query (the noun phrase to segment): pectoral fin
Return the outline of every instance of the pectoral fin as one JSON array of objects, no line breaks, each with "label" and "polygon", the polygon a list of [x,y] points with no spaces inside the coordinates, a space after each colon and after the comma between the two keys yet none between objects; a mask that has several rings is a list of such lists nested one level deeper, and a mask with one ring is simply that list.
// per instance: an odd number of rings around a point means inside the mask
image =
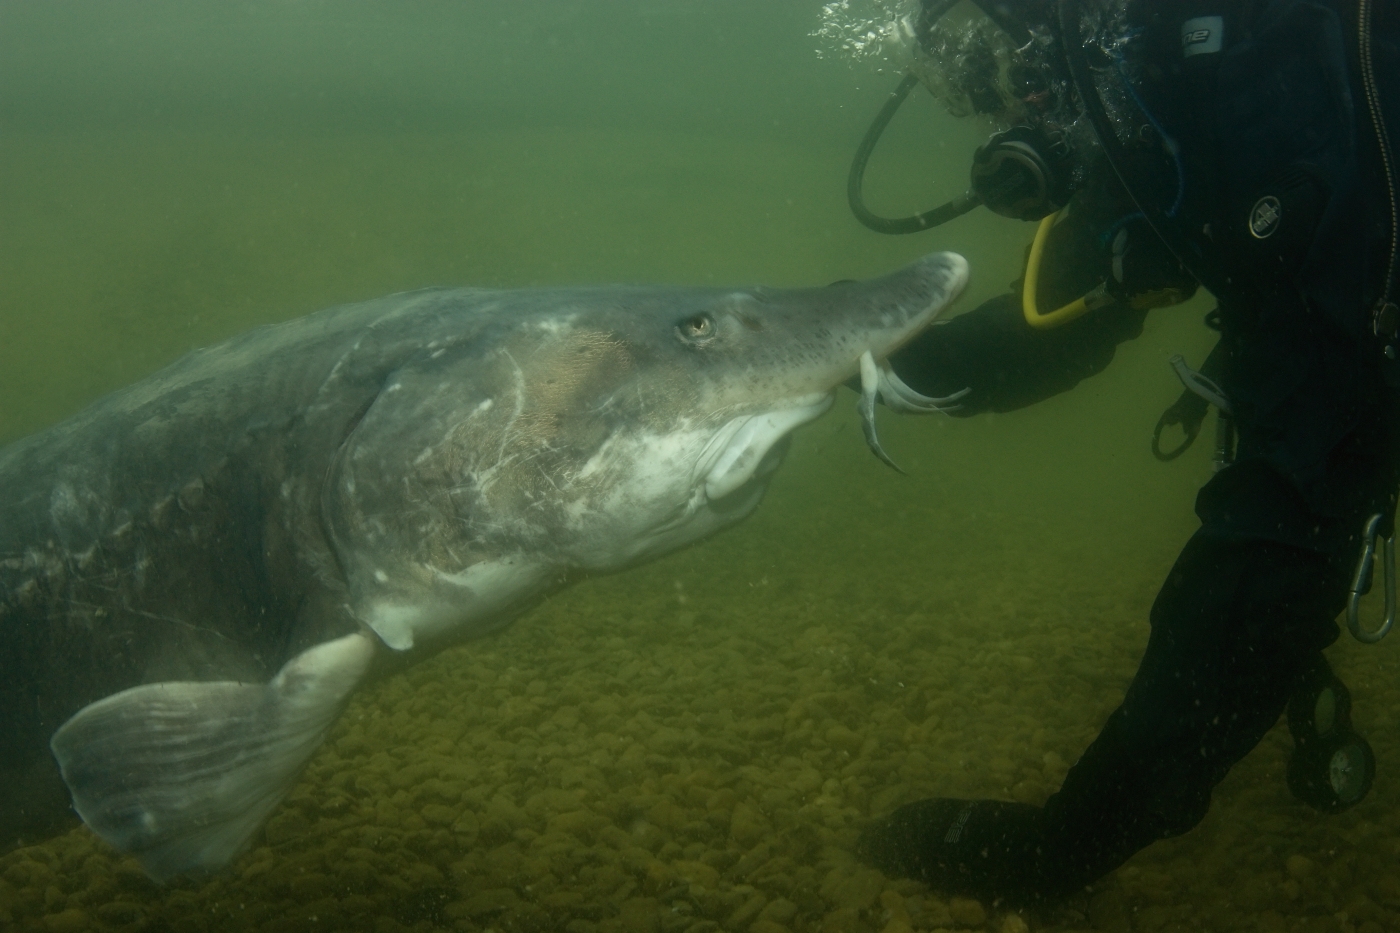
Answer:
[{"label": "pectoral fin", "polygon": [[355,633],[297,654],[268,684],[177,682],[147,684],[107,697],[80,710],[55,733],[50,744],[80,815],[97,834],[118,849],[136,856],[150,875],[160,881],[178,874],[217,870],[233,859],[246,845],[295,780],[368,667],[375,648],[369,637]]}]

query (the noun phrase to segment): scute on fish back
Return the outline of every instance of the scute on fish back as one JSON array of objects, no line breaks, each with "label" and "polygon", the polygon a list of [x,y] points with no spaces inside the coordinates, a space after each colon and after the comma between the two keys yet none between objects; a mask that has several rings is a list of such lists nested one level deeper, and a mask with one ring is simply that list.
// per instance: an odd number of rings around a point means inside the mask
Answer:
[{"label": "scute on fish back", "polygon": [[868,437],[874,449],[873,398],[879,392],[893,405],[935,405],[888,380],[879,362],[956,298],[968,275],[961,256],[937,253],[873,282],[809,289],[624,287],[506,291],[443,289],[390,296],[258,330],[189,356],[64,422],[0,451],[0,778],[11,791],[0,805],[0,847],[38,839],[62,826],[72,807],[107,841],[137,856],[155,878],[220,868],[242,849],[286,791],[376,660],[409,650],[419,653],[494,630],[575,571],[611,572],[682,546],[744,518],[758,503],[791,431],[828,409],[836,386],[860,371]]}]

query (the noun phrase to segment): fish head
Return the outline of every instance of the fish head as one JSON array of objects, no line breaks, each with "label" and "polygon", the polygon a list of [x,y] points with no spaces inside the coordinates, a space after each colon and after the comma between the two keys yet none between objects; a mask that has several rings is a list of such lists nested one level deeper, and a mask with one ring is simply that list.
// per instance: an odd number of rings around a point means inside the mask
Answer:
[{"label": "fish head", "polygon": [[439,633],[476,634],[509,617],[510,610],[572,571],[611,572],[676,549],[744,518],[757,506],[794,430],[828,410],[837,387],[858,371],[862,356],[884,357],[933,320],[959,293],[967,281],[967,264],[959,255],[939,252],[879,279],[806,289],[707,289],[628,287],[478,293],[461,308],[463,340],[427,342],[423,353],[394,373],[347,440],[326,487],[325,517],[348,580],[353,610],[393,648]]}]

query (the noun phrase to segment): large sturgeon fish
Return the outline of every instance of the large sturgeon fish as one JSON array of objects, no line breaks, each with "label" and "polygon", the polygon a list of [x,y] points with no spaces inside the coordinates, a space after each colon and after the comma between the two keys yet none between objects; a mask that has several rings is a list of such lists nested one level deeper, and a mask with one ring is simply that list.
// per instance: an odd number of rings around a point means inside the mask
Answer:
[{"label": "large sturgeon fish", "polygon": [[898,381],[882,360],[956,298],[968,276],[963,258],[943,252],[875,281],[799,290],[627,287],[521,290],[426,290],[345,306],[258,330],[190,355],[61,424],[0,450],[0,846],[0,850],[56,832],[77,812],[95,832],[160,878],[221,868],[244,847],[296,778],[356,686],[371,672],[493,630],[572,574],[614,571],[681,547],[743,518],[756,507],[792,430],[825,412],[841,382],[860,371],[867,439],[878,452],[872,423],[877,394],[894,408],[937,408]]}]

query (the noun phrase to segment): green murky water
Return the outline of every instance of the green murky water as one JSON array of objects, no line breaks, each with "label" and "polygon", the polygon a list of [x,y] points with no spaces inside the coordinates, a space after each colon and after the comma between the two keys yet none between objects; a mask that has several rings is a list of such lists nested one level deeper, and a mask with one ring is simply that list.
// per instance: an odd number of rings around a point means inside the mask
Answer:
[{"label": "green murky water", "polygon": [[[1225,781],[1200,829],[1146,851],[1066,910],[1016,916],[886,879],[854,862],[849,849],[861,820],[930,794],[1044,800],[1120,698],[1146,640],[1146,610],[1176,551],[1193,530],[1192,495],[1209,474],[1206,443],[1167,467],[1148,455],[1150,427],[1178,390],[1164,360],[1178,350],[1198,362],[1209,343],[1199,304],[1157,314],[1106,374],[1030,411],[969,421],[883,418],[882,437],[909,477],[882,468],[862,445],[850,398],[802,433],[759,514],[735,530],[641,569],[575,585],[489,640],[459,647],[360,694],[256,847],[218,878],[157,887],[82,831],[0,857],[0,927],[28,930],[302,930],[837,931],[947,928],[1372,932],[1400,929],[1400,707],[1395,643],[1368,650],[1340,641],[1329,655],[1354,692],[1356,724],[1376,748],[1381,771],[1369,799],[1348,814],[1323,818],[1292,800],[1282,778],[1290,741],[1280,727]],[[815,56],[816,2],[149,3],[0,3],[0,440],[27,434],[202,344],[323,306],[428,284],[518,285],[614,281],[816,283],[875,274],[935,248],[964,251],[975,269],[966,310],[1014,277],[1030,228],[977,214],[922,237],[890,239],[862,230],[844,208],[844,174],[852,149],[894,78]],[[889,134],[867,187],[877,209],[921,208],[961,190],[968,154],[982,134],[917,101]]]}]

